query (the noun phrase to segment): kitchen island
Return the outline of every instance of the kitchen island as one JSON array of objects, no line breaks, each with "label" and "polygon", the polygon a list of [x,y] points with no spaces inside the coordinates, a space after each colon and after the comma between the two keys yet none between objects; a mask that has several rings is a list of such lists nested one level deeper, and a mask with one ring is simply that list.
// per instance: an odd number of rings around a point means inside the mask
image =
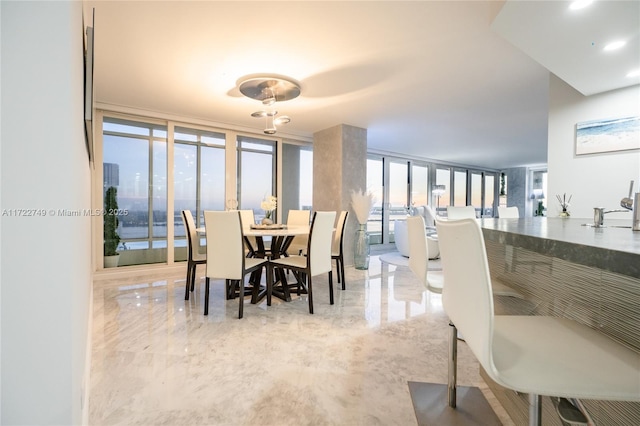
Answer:
[{"label": "kitchen island", "polygon": [[[481,219],[491,274],[523,294],[524,300],[500,297],[496,299],[496,313],[523,315],[546,315],[570,318],[596,329],[638,352],[640,361],[640,232],[633,232],[630,228],[631,220],[605,220],[605,228],[584,227],[590,220],[567,218],[523,218],[519,219]],[[619,402],[581,401],[597,425],[621,424],[640,425],[640,403]],[[516,424],[526,424],[527,403],[526,397],[500,387],[483,376]],[[546,401],[545,424],[561,424],[553,412],[552,404]]]}]

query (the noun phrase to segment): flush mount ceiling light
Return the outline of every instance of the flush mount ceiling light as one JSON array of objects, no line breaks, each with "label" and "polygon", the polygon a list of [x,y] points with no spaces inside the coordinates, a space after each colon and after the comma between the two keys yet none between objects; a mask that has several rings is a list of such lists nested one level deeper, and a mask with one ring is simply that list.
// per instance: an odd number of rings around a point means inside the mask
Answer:
[{"label": "flush mount ceiling light", "polygon": [[300,87],[298,83],[291,79],[280,77],[253,77],[242,81],[239,85],[239,89],[242,94],[250,98],[258,100],[266,104],[285,101],[293,99],[300,95]]},{"label": "flush mount ceiling light", "polygon": [[254,112],[250,116],[258,118],[265,117],[266,122],[265,126],[264,133],[271,135],[277,133],[276,125],[287,124],[292,120],[287,116],[276,117],[278,113],[275,109],[271,108],[275,103],[290,100],[299,96],[300,92],[300,88],[299,84],[291,79],[282,77],[253,77],[244,80],[239,83],[239,90],[243,95],[261,102],[267,109]]}]

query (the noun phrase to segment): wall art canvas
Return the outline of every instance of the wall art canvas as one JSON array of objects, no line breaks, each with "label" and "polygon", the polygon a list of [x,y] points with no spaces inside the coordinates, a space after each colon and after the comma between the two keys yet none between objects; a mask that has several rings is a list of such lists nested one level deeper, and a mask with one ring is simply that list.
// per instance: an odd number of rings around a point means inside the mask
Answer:
[{"label": "wall art canvas", "polygon": [[630,117],[594,120],[582,122],[576,124],[576,155],[592,154],[596,153],[640,149],[640,116],[633,116]]}]

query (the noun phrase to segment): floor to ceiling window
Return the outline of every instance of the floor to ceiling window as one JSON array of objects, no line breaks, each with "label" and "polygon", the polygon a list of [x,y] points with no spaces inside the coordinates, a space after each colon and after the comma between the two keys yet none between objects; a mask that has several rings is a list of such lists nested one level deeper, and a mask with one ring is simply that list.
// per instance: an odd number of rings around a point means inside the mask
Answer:
[{"label": "floor to ceiling window", "polygon": [[484,173],[484,187],[483,210],[482,217],[494,217],[494,214],[496,202],[496,174],[490,173]]},{"label": "floor to ceiling window", "polygon": [[262,200],[269,196],[276,195],[276,142],[272,140],[266,140],[253,137],[238,136],[237,144],[238,198],[238,208],[253,210],[256,221],[260,221],[265,216],[265,212],[260,207]]},{"label": "floor to ceiling window", "polygon": [[120,254],[119,266],[166,262],[167,256],[167,127],[163,125],[111,118],[105,118],[103,122],[103,182],[104,192],[111,187],[117,188],[118,209],[124,214],[118,216],[119,224],[117,230],[121,240],[118,249]]},{"label": "floor to ceiling window", "polygon": [[439,215],[446,216],[446,206],[451,205],[451,172],[449,168],[438,167],[436,170],[436,184],[439,188],[438,192],[435,195],[434,203],[436,206],[436,214]]},{"label": "floor to ceiling window", "polygon": [[402,220],[406,219],[410,203],[409,198],[409,167],[407,161],[397,161],[389,160],[388,198],[387,207],[388,211],[389,235],[388,241],[392,242],[395,241],[394,236],[394,226],[395,220]]},{"label": "floor to ceiling window", "polygon": [[470,174],[471,194],[470,205],[474,206],[476,213],[476,217],[481,217],[482,207],[483,188],[482,186],[483,182],[483,178],[482,173],[478,172],[471,172]]},{"label": "floor to ceiling window", "polygon": [[471,194],[470,205],[474,206],[476,211],[477,217],[493,217],[494,215],[496,199],[497,183],[496,178],[497,174],[493,172],[488,172],[472,171],[470,174]]},{"label": "floor to ceiling window", "polygon": [[394,243],[394,221],[406,219],[407,214],[416,214],[416,207],[429,205],[441,216],[446,216],[447,205],[465,206],[470,204],[476,207],[478,216],[492,217],[497,189],[495,184],[497,174],[493,172],[476,172],[459,166],[453,167],[409,159],[381,157],[370,155],[367,160],[367,182],[368,190],[374,193],[377,200],[368,223],[371,244]]},{"label": "floor to ceiling window", "polygon": [[454,170],[453,177],[453,201],[452,205],[457,206],[467,206],[467,174],[466,170]]},{"label": "floor to ceiling window", "polygon": [[383,182],[384,174],[382,158],[374,157],[369,157],[367,160],[367,188],[362,189],[372,193],[375,199],[374,204],[369,216],[367,224],[367,228],[370,238],[370,243],[375,244],[381,244],[383,241],[382,237],[383,229],[383,188]]},{"label": "floor to ceiling window", "polygon": [[[104,191],[113,186],[117,188],[119,207],[129,215],[120,219],[118,230],[121,240],[118,250],[122,255],[120,266],[186,260],[186,239],[180,211],[187,209],[191,211],[198,226],[203,226],[203,211],[208,210],[222,210],[231,206],[253,210],[257,222],[266,215],[261,206],[262,199],[271,195],[279,195],[276,217],[284,221],[289,209],[311,209],[313,184],[313,157],[312,146],[303,142],[286,143],[276,138],[268,139],[259,136],[239,135],[232,131],[152,119],[140,121],[121,114],[104,114],[102,139]],[[404,219],[422,205],[439,206],[438,213],[444,216],[448,204],[463,205],[470,203],[482,212],[482,216],[492,216],[496,194],[496,172],[474,172],[465,168],[396,157],[387,157],[371,154],[367,159],[367,187],[362,189],[373,193],[376,199],[367,224],[371,244],[394,242],[394,221]],[[170,194],[167,188],[167,167],[171,167],[173,178]],[[234,160],[236,171],[226,169]],[[169,234],[167,226],[173,222],[173,232]],[[175,248],[167,253],[167,246]],[[283,170],[276,170],[279,163]]]},{"label": "floor to ceiling window", "polygon": [[426,165],[411,163],[411,205],[413,208],[421,206],[430,205],[429,200],[429,167]]},{"label": "floor to ceiling window", "polygon": [[[113,187],[117,190],[118,208],[127,214],[120,217],[117,232],[121,239],[116,250],[119,254],[119,266],[165,263],[187,260],[187,243],[181,210],[191,210],[197,228],[204,226],[203,212],[207,210],[223,210],[230,207],[254,210],[256,222],[265,216],[260,204],[267,195],[279,196],[275,218],[285,220],[288,209],[311,209],[313,189],[313,149],[310,143],[299,141],[239,134],[235,131],[153,118],[144,118],[111,111],[99,111],[97,116],[102,124],[102,134],[96,139],[97,147],[102,154],[103,198],[108,188]],[[94,242],[97,254],[102,253],[103,237],[101,232]],[[279,159],[281,146],[283,160]],[[282,181],[283,190],[277,189]]]},{"label": "floor to ceiling window", "polygon": [[185,230],[181,216],[181,210],[191,210],[197,228],[204,226],[204,220],[203,211],[208,210],[222,210],[225,205],[225,193],[224,189],[225,175],[225,134],[205,130],[176,126],[174,130],[174,234],[175,260],[187,260],[187,244]]}]

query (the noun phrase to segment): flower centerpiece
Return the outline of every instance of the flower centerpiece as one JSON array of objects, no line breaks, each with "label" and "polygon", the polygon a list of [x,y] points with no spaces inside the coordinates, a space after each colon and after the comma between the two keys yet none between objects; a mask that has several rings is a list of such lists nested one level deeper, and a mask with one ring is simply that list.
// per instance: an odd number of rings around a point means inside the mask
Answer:
[{"label": "flower centerpiece", "polygon": [[269,225],[273,224],[273,213],[277,206],[277,197],[272,195],[264,198],[261,203],[261,207],[265,212],[265,216],[261,223],[264,225]]},{"label": "flower centerpiece", "polygon": [[370,212],[375,202],[375,196],[370,192],[364,192],[361,190],[357,192],[352,190],[351,197],[351,203],[357,220],[359,224],[359,228],[356,232],[354,250],[354,262],[356,269],[368,269],[370,252],[369,241],[369,236],[366,230],[366,226]]},{"label": "flower centerpiece", "polygon": [[568,208],[570,206],[570,202],[572,197],[572,195],[570,195],[567,201],[566,192],[561,198],[560,195],[556,195],[557,199],[559,202],[562,209],[561,214],[560,212],[560,217],[569,217],[570,215]]}]

